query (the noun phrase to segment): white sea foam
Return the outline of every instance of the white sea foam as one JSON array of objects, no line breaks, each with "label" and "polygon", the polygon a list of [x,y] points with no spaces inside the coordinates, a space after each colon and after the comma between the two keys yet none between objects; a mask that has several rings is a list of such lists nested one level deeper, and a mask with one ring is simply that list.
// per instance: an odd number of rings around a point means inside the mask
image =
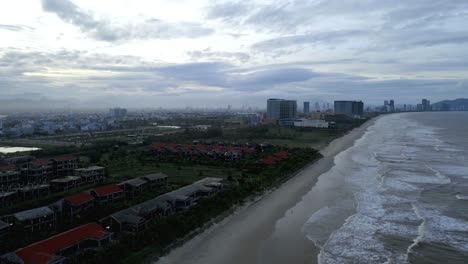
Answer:
[{"label": "white sea foam", "polygon": [[456,195],[456,198],[460,200],[468,200],[468,195],[458,195],[460,194]]},{"label": "white sea foam", "polygon": [[[431,190],[439,186],[450,186],[454,184],[451,177],[468,177],[468,167],[465,167],[466,161],[462,155],[454,159],[448,153],[459,150],[439,139],[437,134],[440,130],[424,126],[397,115],[381,118],[366,134],[366,140],[361,140],[336,162],[339,171],[346,172],[348,183],[356,189],[355,197],[357,208],[356,214],[349,218],[342,227],[332,233],[324,245],[319,255],[319,263],[407,263],[409,254],[416,250],[421,241],[443,243],[457,249],[468,251],[468,222],[461,219],[445,216],[442,210],[426,209],[424,203],[444,202],[434,199],[427,202],[423,201],[422,193],[428,190],[426,186],[431,185]],[[408,247],[388,250],[385,246],[385,237],[398,237],[403,241],[408,241]],[[332,215],[330,208],[323,208],[310,217],[309,221],[317,225]],[[457,199],[466,200],[468,196],[457,195]],[[429,204],[436,209],[438,204]]]}]

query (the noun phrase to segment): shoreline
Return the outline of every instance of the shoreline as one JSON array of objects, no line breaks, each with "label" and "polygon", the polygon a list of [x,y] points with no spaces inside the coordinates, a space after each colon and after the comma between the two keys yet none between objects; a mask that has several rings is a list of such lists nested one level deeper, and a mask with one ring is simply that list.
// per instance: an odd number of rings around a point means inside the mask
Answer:
[{"label": "shoreline", "polygon": [[[287,211],[300,201],[305,194],[317,183],[319,176],[331,169],[334,164],[334,159],[336,155],[354,145],[354,142],[366,132],[368,127],[372,126],[379,117],[370,120],[359,127],[354,129],[343,136],[332,141],[319,151],[324,156],[317,161],[300,169],[280,185],[269,190],[264,194],[254,199],[254,201],[236,209],[234,213],[219,222],[214,224],[179,247],[172,249],[168,255],[161,257],[157,262],[151,261],[147,262],[160,264],[179,263],[209,264],[222,263],[256,263],[258,259],[258,252],[263,243],[274,231],[276,222],[284,216]],[[315,247],[311,241],[303,241],[310,244],[311,249],[307,257],[317,256],[319,249]]]}]

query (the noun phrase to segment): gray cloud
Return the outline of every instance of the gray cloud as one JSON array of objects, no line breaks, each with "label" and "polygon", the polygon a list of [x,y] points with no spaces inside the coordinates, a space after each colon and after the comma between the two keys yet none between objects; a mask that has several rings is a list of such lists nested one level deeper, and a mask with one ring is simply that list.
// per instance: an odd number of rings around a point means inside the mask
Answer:
[{"label": "gray cloud", "polygon": [[194,59],[217,59],[221,60],[230,59],[234,59],[240,62],[246,62],[250,59],[250,55],[248,53],[240,52],[231,52],[217,51],[213,51],[210,49],[206,49],[202,50],[199,50],[188,52],[188,55],[192,57]]},{"label": "gray cloud", "polygon": [[315,32],[302,35],[297,35],[282,37],[275,38],[259,42],[253,45],[252,48],[260,50],[265,51],[299,45],[308,44],[327,44],[341,42],[345,42],[352,38],[363,36],[367,36],[371,32],[363,30],[341,30],[339,31]]},{"label": "gray cloud", "polygon": [[212,34],[213,30],[196,23],[191,23],[187,22],[181,23],[171,23],[153,18],[148,18],[135,24],[119,25],[110,20],[102,19],[97,19],[93,13],[82,9],[68,0],[42,0],[42,6],[45,11],[54,13],[65,22],[69,23],[80,28],[84,32],[98,40],[107,41],[113,41],[133,39],[150,39],[154,38],[158,39],[189,38],[195,38]]},{"label": "gray cloud", "polygon": [[4,24],[0,24],[0,29],[2,29],[12,31],[19,31],[32,30],[33,28],[28,26],[22,25]]}]

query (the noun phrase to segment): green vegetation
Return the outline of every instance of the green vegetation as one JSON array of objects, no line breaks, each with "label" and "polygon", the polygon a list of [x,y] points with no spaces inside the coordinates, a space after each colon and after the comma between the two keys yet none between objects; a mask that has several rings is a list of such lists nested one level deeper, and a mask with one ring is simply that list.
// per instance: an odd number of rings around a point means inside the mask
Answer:
[{"label": "green vegetation", "polygon": [[[95,255],[86,255],[79,259],[77,263],[140,263],[149,257],[166,253],[171,247],[188,239],[194,235],[197,230],[201,230],[206,224],[234,207],[243,203],[250,197],[263,193],[267,189],[280,184],[304,166],[322,156],[316,151],[311,149],[297,148],[287,150],[292,154],[275,166],[260,165],[247,162],[242,165],[241,173],[234,173],[228,177],[227,185],[224,191],[201,200],[197,205],[185,210],[181,210],[172,216],[151,221],[145,231],[134,236],[124,235],[119,242],[110,248]],[[271,152],[278,151],[275,147]]]}]

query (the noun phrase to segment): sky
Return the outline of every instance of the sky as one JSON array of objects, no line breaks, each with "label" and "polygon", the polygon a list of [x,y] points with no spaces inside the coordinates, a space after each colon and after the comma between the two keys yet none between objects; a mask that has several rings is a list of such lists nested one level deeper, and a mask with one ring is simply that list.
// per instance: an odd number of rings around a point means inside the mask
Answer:
[{"label": "sky", "polygon": [[363,100],[366,104],[381,105],[385,99],[394,99],[397,104],[417,104],[423,97],[434,101],[468,97],[468,0],[300,0],[260,1],[148,0],[16,0],[0,2],[0,104],[38,105],[76,107],[182,108],[186,107],[265,106],[267,98],[283,98],[304,101]]}]

